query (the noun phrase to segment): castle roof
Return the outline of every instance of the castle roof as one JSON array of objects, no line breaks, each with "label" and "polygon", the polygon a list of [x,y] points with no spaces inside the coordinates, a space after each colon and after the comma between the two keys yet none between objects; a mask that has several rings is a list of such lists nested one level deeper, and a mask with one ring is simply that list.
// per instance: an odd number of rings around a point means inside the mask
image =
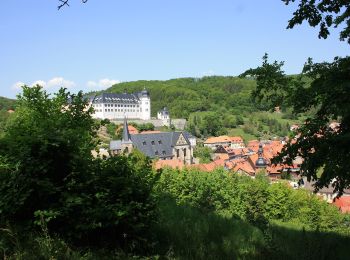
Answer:
[{"label": "castle roof", "polygon": [[90,98],[91,103],[138,103],[141,97],[144,96],[149,96],[148,92],[145,90],[141,91],[143,92],[129,93],[103,93]]}]

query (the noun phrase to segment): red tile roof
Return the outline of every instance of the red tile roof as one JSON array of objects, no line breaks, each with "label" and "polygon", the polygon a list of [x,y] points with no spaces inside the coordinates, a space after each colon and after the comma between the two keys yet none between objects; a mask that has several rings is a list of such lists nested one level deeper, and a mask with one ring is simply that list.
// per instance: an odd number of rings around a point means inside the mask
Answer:
[{"label": "red tile roof", "polygon": [[[134,126],[130,125],[128,125],[128,129],[130,134],[138,134],[139,132]],[[122,125],[118,127],[116,131],[117,132],[118,132],[123,129],[123,126]]]},{"label": "red tile roof", "polygon": [[237,136],[233,137],[225,136],[221,136],[217,137],[211,137],[207,139],[204,143],[207,144],[224,143],[243,143],[243,141],[242,137]]},{"label": "red tile roof", "polygon": [[154,167],[155,169],[159,169],[168,167],[170,168],[177,169],[175,168],[181,169],[185,166],[184,165],[183,161],[177,159],[173,159],[171,160],[159,160],[155,162]]},{"label": "red tile roof", "polygon": [[343,196],[339,198],[334,201],[333,204],[339,208],[342,213],[350,213],[350,196]]}]

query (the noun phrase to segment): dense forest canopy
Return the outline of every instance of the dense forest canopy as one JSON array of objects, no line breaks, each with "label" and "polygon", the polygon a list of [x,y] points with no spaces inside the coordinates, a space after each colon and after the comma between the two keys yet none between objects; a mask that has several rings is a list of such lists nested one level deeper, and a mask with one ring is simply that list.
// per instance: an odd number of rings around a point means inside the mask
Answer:
[{"label": "dense forest canopy", "polygon": [[221,109],[232,112],[236,114],[244,110],[253,111],[259,110],[254,105],[250,98],[250,93],[255,87],[255,80],[240,79],[235,77],[211,76],[213,77],[193,78],[182,78],[163,81],[155,80],[146,81],[142,80],[138,81],[119,83],[106,90],[106,92],[136,92],[146,88],[150,93],[152,108],[152,116],[156,116],[158,110],[166,106],[170,111],[172,117],[177,118],[188,118],[191,112],[206,111],[217,111]]}]

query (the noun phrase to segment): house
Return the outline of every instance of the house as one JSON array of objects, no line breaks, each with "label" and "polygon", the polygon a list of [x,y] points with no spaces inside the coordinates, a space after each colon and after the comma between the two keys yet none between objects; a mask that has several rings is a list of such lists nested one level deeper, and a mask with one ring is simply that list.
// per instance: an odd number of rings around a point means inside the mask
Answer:
[{"label": "house", "polygon": [[350,195],[346,195],[348,196],[343,196],[334,200],[333,205],[334,205],[339,208],[339,210],[343,213],[350,213]]},{"label": "house", "polygon": [[226,147],[230,147],[235,149],[240,148],[244,148],[245,146],[242,138],[238,136],[239,137],[220,136],[218,137],[211,137],[207,139],[204,143],[204,146],[209,147],[214,150],[218,148],[220,146]]},{"label": "house", "polygon": [[179,169],[179,170],[183,169],[185,165],[183,161],[180,159],[171,159],[169,160],[157,160],[154,164],[154,168],[157,170],[164,168],[166,168]]},{"label": "house", "polygon": [[129,118],[134,119],[149,120],[151,117],[151,102],[149,93],[145,88],[143,91],[129,94],[127,93],[115,94],[117,93],[103,93],[99,95],[94,96],[90,98],[90,106],[93,106],[94,112],[92,115],[93,118],[114,120],[119,119],[123,119],[125,115]]},{"label": "house", "polygon": [[122,140],[114,140],[110,142],[110,149],[112,154],[129,153],[136,148],[144,154],[152,159],[166,160],[170,160],[174,159],[181,160],[185,164],[193,164],[193,147],[189,139],[192,136],[186,132],[176,132],[178,131],[170,132],[149,133],[139,134],[130,134],[128,130],[128,126],[126,116],[124,119],[124,125],[123,129]]},{"label": "house", "polygon": [[[318,190],[316,194],[320,196],[325,200],[330,203],[336,201],[337,193],[334,192],[334,189],[331,184],[328,186]],[[315,188],[315,181],[307,181],[306,177],[305,177],[300,180],[302,180],[301,183],[302,183],[301,187],[311,192],[314,192]],[[348,196],[350,196],[350,189],[345,189],[343,192],[343,197]],[[337,203],[341,203],[341,200],[340,202]]]}]

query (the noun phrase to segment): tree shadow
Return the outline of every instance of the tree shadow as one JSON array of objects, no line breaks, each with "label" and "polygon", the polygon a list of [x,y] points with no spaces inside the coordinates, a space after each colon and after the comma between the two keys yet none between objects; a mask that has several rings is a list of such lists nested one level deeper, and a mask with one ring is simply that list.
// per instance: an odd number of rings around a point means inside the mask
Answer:
[{"label": "tree shadow", "polygon": [[177,205],[174,198],[164,196],[160,201],[159,210],[159,221],[157,225],[152,228],[157,243],[154,248],[154,253],[166,259],[172,258],[179,259],[349,259],[348,248],[350,244],[350,238],[334,233],[328,233],[317,231],[309,231],[295,229],[281,225],[271,224],[263,231],[238,217],[229,217],[223,216],[213,213],[204,212],[190,205]]}]

